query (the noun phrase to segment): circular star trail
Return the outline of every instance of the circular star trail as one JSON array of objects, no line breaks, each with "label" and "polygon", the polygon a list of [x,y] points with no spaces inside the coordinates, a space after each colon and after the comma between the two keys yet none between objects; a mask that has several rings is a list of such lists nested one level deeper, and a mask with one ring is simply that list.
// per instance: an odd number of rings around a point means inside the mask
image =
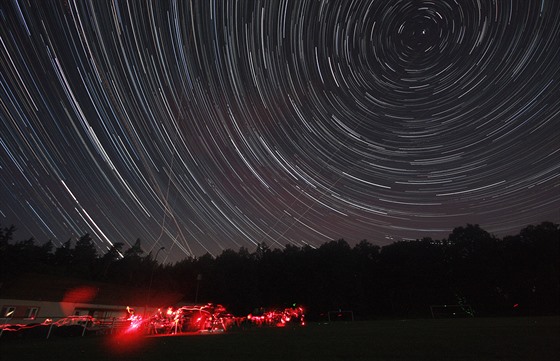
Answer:
[{"label": "circular star trail", "polygon": [[455,227],[472,222],[497,235],[513,234],[526,225],[559,220],[560,2],[552,0],[334,1],[44,1],[14,1],[0,3],[0,191],[1,225],[16,224],[20,235],[29,235],[40,241],[53,240],[56,245],[90,232],[102,254],[116,241],[130,246],[139,237],[146,252],[166,246],[166,261],[244,247],[252,250],[260,241],[274,247],[311,245],[344,237],[349,243],[365,239],[377,244],[427,236],[443,239]]}]

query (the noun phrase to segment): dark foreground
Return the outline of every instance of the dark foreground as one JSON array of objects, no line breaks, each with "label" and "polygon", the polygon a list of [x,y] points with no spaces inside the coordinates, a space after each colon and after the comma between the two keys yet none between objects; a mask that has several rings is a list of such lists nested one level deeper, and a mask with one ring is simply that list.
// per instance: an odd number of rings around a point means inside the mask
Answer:
[{"label": "dark foreground", "polygon": [[0,340],[0,353],[2,360],[73,360],[77,361],[100,360],[260,360],[431,360],[560,360],[560,317],[540,317],[536,318],[489,318],[430,320],[397,320],[347,323],[313,324],[300,328],[253,329],[220,334],[157,337],[113,338],[106,336],[73,337],[45,339]]}]

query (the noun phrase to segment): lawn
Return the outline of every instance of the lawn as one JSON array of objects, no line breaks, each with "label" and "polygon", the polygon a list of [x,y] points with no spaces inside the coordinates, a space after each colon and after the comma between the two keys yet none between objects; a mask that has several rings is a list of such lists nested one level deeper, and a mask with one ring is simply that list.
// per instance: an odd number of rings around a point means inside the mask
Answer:
[{"label": "lawn", "polygon": [[540,317],[536,318],[482,318],[426,320],[392,320],[322,324],[317,323],[295,328],[253,329],[219,334],[155,337],[140,337],[133,339],[93,336],[44,339],[0,340],[0,359],[5,360],[70,360],[74,361],[129,360],[264,360],[431,360],[560,360],[560,317]]}]

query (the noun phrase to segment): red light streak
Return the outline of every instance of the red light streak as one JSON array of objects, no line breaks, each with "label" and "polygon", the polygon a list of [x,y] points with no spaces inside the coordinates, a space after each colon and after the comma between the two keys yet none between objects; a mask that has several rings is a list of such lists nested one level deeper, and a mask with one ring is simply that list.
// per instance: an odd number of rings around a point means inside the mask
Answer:
[{"label": "red light streak", "polygon": [[298,324],[304,327],[305,323],[305,317],[304,310],[301,306],[296,308],[295,306],[290,308],[286,308],[282,310],[263,311],[263,315],[257,315],[249,314],[246,319],[256,326],[269,326],[284,327],[288,324]]},{"label": "red light streak", "polygon": [[[79,325],[83,327],[82,336],[86,334],[103,334],[108,335],[106,342],[109,351],[118,354],[126,354],[137,353],[148,344],[145,336],[187,335],[201,333],[220,333],[228,331],[236,327],[251,325],[258,327],[286,327],[290,325],[305,325],[304,309],[300,307],[268,310],[261,309],[258,315],[249,314],[245,317],[237,317],[227,312],[226,308],[220,305],[207,304],[203,305],[186,306],[175,308],[171,307],[158,309],[153,315],[146,317],[136,314],[134,308],[126,307],[128,315],[109,324],[99,321],[91,316],[68,316],[55,322],[49,320],[37,326],[49,327],[49,336],[52,329]],[[0,330],[5,333],[13,332],[30,327],[26,325],[1,325]]]}]

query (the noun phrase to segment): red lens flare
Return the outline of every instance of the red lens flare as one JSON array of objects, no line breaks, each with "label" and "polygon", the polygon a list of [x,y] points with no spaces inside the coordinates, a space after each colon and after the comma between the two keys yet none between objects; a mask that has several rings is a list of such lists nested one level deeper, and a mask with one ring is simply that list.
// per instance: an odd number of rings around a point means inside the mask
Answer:
[{"label": "red lens flare", "polygon": [[68,290],[65,294],[63,298],[62,302],[75,303],[90,303],[94,298],[97,294],[97,288],[90,286],[81,286]]}]

